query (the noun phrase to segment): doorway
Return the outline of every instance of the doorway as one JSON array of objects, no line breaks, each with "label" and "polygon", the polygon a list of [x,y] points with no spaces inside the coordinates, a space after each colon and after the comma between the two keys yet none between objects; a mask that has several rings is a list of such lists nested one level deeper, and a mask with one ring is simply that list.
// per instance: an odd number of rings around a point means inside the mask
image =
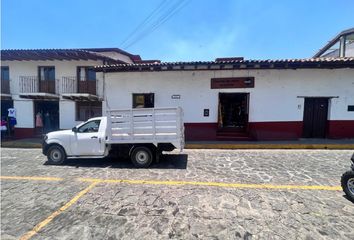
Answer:
[{"label": "doorway", "polygon": [[328,105],[329,99],[320,97],[318,98],[305,98],[304,110],[303,125],[303,138],[325,138],[327,130],[328,112]]},{"label": "doorway", "polygon": [[246,132],[248,124],[248,105],[249,93],[219,93],[218,125],[219,131],[227,131]]},{"label": "doorway", "polygon": [[35,131],[36,135],[44,134],[49,132],[54,131],[59,129],[59,101],[34,101],[34,109]]}]

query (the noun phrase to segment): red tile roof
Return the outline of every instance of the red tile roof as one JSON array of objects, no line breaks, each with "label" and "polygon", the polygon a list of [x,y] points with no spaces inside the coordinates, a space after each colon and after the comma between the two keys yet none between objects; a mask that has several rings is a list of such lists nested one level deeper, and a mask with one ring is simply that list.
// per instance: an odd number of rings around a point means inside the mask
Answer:
[{"label": "red tile roof", "polygon": [[110,64],[115,63],[115,64],[126,63],[100,54],[103,52],[112,51],[120,53],[127,56],[131,58],[133,62],[141,60],[140,56],[131,54],[117,48],[87,48],[85,49],[11,49],[1,50],[1,60],[6,61],[23,61],[32,60],[36,61],[57,60],[104,60]]},{"label": "red tile roof", "polygon": [[[186,66],[194,66],[196,70],[198,66],[204,65],[208,69],[216,69],[210,66],[219,66],[219,69],[230,69],[229,65],[233,69],[286,69],[309,68],[354,68],[354,57],[348,57],[346,58],[318,58],[298,59],[260,60],[251,60],[237,59],[221,61],[218,58],[218,61],[203,61],[181,62],[163,62],[145,63],[123,64],[116,64],[96,66],[96,71],[148,71],[171,70],[176,70],[172,67],[179,66],[183,70]],[[194,70],[189,67],[187,70]]]}]

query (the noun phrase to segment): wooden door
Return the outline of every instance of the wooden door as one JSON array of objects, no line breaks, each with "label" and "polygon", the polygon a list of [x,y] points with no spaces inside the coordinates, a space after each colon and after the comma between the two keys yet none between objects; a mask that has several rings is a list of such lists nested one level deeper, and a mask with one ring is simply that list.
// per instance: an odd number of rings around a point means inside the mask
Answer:
[{"label": "wooden door", "polygon": [[305,98],[304,112],[303,125],[303,137],[308,138],[325,138],[326,136],[327,125],[328,105],[328,98]]}]

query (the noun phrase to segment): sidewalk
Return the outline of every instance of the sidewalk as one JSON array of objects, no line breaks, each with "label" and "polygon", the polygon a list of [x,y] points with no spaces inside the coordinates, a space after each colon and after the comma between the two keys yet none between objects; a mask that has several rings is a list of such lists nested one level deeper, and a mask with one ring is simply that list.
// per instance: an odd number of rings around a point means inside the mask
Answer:
[{"label": "sidewalk", "polygon": [[214,141],[192,142],[187,142],[185,148],[188,149],[354,149],[354,139],[342,139],[338,140],[332,139],[299,139],[301,140],[285,141],[223,141]]},{"label": "sidewalk", "polygon": [[[206,141],[196,142],[192,141],[186,142],[185,148],[188,149],[354,149],[354,139],[343,139],[339,140],[327,139],[299,139],[301,140],[287,141]],[[1,141],[1,147],[14,148],[41,148],[41,139],[37,138],[32,138],[28,139],[12,140]]]},{"label": "sidewalk", "polygon": [[40,138],[27,138],[27,139],[9,140],[1,140],[1,147],[12,148],[41,148],[41,143],[42,139]]}]

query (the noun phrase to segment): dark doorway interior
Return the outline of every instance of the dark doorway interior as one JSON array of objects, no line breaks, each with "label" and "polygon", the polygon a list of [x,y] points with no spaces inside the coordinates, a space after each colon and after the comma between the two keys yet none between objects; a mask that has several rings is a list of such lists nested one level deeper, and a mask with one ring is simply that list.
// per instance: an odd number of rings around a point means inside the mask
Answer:
[{"label": "dark doorway interior", "polygon": [[3,99],[1,101],[1,139],[2,139],[14,136],[14,128],[10,126],[8,115],[8,110],[9,108],[13,108],[13,100]]},{"label": "dark doorway interior", "polygon": [[303,125],[303,138],[326,138],[328,115],[328,98],[305,98],[304,112]]},{"label": "dark doorway interior", "polygon": [[34,101],[34,107],[35,111],[34,113],[35,125],[36,135],[38,135],[50,132],[50,131],[54,131],[59,129],[59,101]]},{"label": "dark doorway interior", "polygon": [[219,93],[219,113],[218,122],[219,130],[226,130],[243,132],[247,131],[248,119],[248,99],[249,93]]},{"label": "dark doorway interior", "polygon": [[13,100],[1,100],[1,119],[6,118],[8,115],[8,110],[9,108],[13,108]]}]

